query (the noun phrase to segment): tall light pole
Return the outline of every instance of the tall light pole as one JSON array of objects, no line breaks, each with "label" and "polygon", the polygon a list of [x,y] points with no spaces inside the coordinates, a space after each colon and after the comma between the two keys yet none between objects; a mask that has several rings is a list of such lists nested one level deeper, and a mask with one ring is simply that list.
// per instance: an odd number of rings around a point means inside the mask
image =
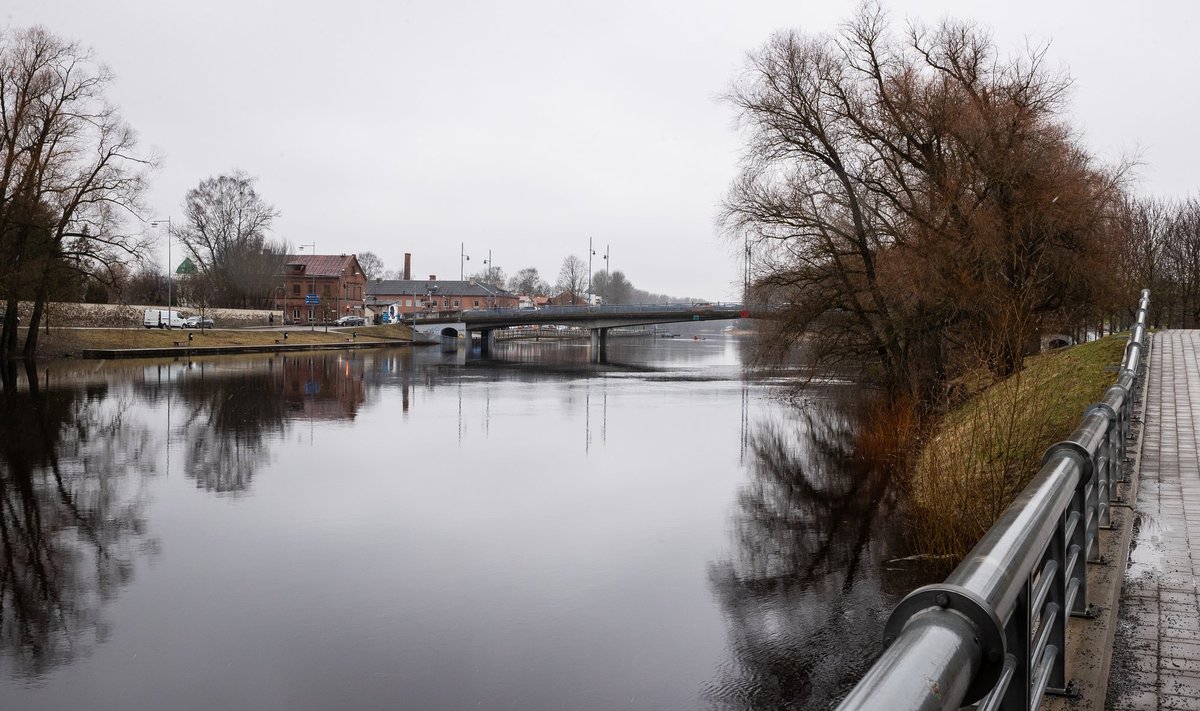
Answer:
[{"label": "tall light pole", "polygon": [[[172,280],[173,272],[171,264],[172,262],[171,252],[172,228],[171,217],[167,216],[166,220],[168,236],[167,239],[167,252],[168,302],[167,304],[168,308],[167,327],[169,331],[171,327]],[[163,220],[159,220],[150,222],[151,227],[157,227],[162,224]]]},{"label": "tall light pole", "polygon": [[[492,250],[488,249],[488,258],[484,262],[485,268],[484,273],[488,282],[487,286],[494,288],[497,286],[492,282],[493,272],[493,267]],[[495,307],[495,300],[493,296],[491,306]],[[489,288],[487,293],[491,294],[493,293],[491,288]]]},{"label": "tall light pole", "polygon": [[465,254],[465,243],[460,242],[460,281],[465,281],[465,261],[469,261],[470,257]]},{"label": "tall light pole", "polygon": [[[315,241],[311,243],[298,244],[298,249],[302,251],[306,247],[310,247],[312,254],[310,255],[316,257]],[[310,331],[315,331],[315,325],[313,315],[315,314],[315,310],[310,311]],[[313,272],[311,277],[312,289],[312,294],[316,296],[315,279],[315,272]],[[306,297],[306,303],[308,300]]]},{"label": "tall light pole", "polygon": [[589,246],[588,251],[589,255],[588,266],[588,301],[587,306],[592,307],[592,258],[595,254],[592,244],[592,238],[589,236]]}]

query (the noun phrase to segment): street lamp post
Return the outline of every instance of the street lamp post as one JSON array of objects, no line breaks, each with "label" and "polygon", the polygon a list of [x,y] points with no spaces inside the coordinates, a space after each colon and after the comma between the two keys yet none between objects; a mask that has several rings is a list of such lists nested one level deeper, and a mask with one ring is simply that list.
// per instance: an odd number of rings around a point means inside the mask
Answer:
[{"label": "street lamp post", "polygon": [[484,261],[485,268],[484,272],[488,282],[487,286],[493,288],[488,288],[487,290],[490,295],[493,295],[491,299],[491,307],[495,309],[495,301],[493,289],[497,286],[492,281],[494,264],[493,266],[492,250],[488,249],[488,259]]},{"label": "street lamp post", "polygon": [[[172,278],[172,269],[171,264],[172,260],[171,253],[172,229],[171,217],[167,216],[166,221],[168,234],[167,241],[167,264],[168,290],[167,329],[171,330]],[[161,219],[159,220],[150,222],[151,227],[156,227],[163,223]]]},{"label": "street lamp post", "polygon": [[[305,247],[311,248],[312,256],[316,257],[315,241],[315,242],[299,244],[298,247],[302,252]],[[310,325],[310,332],[315,330],[315,323],[313,317],[316,313],[315,309],[311,309],[309,317]],[[312,294],[316,296],[315,273],[314,271],[311,276]],[[306,306],[308,301],[306,297]]]},{"label": "street lamp post", "polygon": [[588,285],[587,302],[588,307],[592,307],[592,258],[595,254],[592,243],[592,238],[589,236],[589,247],[588,251],[589,255],[588,266]]},{"label": "street lamp post", "polygon": [[465,254],[465,243],[460,242],[460,281],[465,281],[465,261],[469,261],[470,257]]}]

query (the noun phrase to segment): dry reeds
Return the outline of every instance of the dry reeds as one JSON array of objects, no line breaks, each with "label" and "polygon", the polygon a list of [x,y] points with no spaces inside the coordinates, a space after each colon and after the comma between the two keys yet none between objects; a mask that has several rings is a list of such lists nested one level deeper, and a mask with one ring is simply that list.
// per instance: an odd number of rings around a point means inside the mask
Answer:
[{"label": "dry reeds", "polygon": [[1125,338],[1113,337],[1033,358],[1027,367],[1010,378],[992,385],[947,415],[931,435],[914,464],[908,484],[912,540],[916,550],[925,554],[961,557],[976,543],[1038,470],[1044,450],[1054,442],[1071,434],[1087,405],[1098,399],[1115,377],[1104,368],[1119,361]]}]

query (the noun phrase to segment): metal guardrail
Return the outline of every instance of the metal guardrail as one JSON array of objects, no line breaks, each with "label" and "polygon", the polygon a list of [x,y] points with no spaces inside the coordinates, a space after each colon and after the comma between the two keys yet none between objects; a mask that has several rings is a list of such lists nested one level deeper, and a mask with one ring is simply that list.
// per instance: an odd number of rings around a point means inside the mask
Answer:
[{"label": "metal guardrail", "polygon": [[1067,615],[1095,617],[1095,607],[1088,604],[1087,561],[1099,562],[1099,530],[1109,525],[1111,502],[1131,432],[1133,392],[1146,345],[1146,328],[1150,291],[1144,289],[1116,384],[1107,389],[1102,400],[1090,406],[1071,437],[1048,448],[1037,475],[943,583],[922,587],[907,595],[893,611],[885,627],[885,651],[838,707],[840,711],[875,709],[917,710],[954,709],[976,702],[978,711],[1028,711],[1037,707],[1046,693],[1068,694],[1065,657]]},{"label": "metal guardrail", "polygon": [[676,304],[643,304],[582,306],[546,306],[535,309],[502,308],[480,309],[468,309],[461,312],[464,319],[470,319],[473,315],[481,318],[500,317],[510,317],[534,319],[544,319],[550,317],[588,318],[599,316],[616,316],[652,314],[702,314],[717,311],[740,311],[744,307],[739,303],[713,303]]}]

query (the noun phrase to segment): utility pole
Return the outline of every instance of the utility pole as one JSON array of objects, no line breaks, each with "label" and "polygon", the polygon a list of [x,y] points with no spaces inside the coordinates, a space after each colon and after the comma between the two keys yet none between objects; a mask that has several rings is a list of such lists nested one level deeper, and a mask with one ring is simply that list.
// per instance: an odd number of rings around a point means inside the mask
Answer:
[{"label": "utility pole", "polygon": [[[167,325],[168,331],[171,327],[172,282],[173,271],[172,266],[171,248],[172,236],[172,228],[171,217],[167,216],[166,220],[168,233],[167,244],[167,269],[168,307]],[[161,220],[150,222],[151,227],[156,227],[163,221]]]},{"label": "utility pole", "polygon": [[[315,308],[316,304],[308,304],[309,299],[306,297],[306,303],[310,308],[310,314],[309,318],[310,324],[310,331],[315,331],[315,321],[314,317],[317,312]],[[305,247],[310,247],[313,257],[316,257],[315,241],[311,243],[299,244],[298,247],[301,251]],[[311,294],[317,296],[316,292],[315,277],[315,272],[311,272],[311,281],[312,287]],[[307,270],[309,265],[305,265]]]}]

